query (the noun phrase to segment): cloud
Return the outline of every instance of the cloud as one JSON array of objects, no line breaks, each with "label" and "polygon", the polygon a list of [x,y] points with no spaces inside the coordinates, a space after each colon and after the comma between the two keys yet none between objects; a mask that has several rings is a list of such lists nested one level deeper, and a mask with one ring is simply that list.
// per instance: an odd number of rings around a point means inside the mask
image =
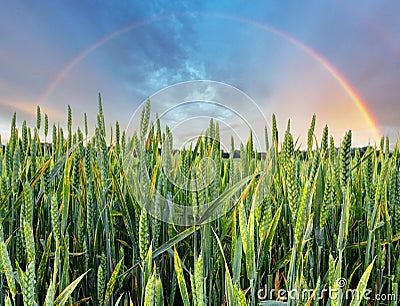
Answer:
[{"label": "cloud", "polygon": [[[102,91],[108,123],[118,119],[122,125],[128,122],[130,116],[144,99],[161,89],[179,82],[198,79],[207,79],[225,82],[242,90],[254,99],[269,120],[272,112],[279,114],[279,121],[284,126],[287,118],[291,117],[296,135],[303,135],[313,112],[318,113],[319,121],[330,123],[332,132],[339,137],[350,126],[359,131],[359,141],[367,141],[370,132],[358,110],[332,77],[314,60],[288,40],[257,25],[254,21],[265,23],[285,32],[311,47],[340,71],[365,100],[382,127],[390,126],[390,130],[399,130],[398,81],[400,77],[399,55],[400,37],[397,17],[400,7],[396,1],[379,2],[368,0],[360,8],[358,4],[343,1],[335,2],[290,3],[279,1],[258,1],[252,6],[230,1],[191,3],[184,1],[171,1],[167,3],[161,1],[133,2],[124,0],[99,4],[92,2],[46,2],[35,4],[6,4],[0,15],[0,66],[0,100],[4,103],[0,119],[8,121],[11,111],[19,108],[23,116],[31,116],[27,110],[33,109],[48,85],[64,66],[104,36],[135,22],[146,20],[153,20],[115,36],[90,53],[68,72],[56,87],[43,106],[48,108],[58,120],[63,119],[67,104],[71,104],[77,116],[75,123],[80,124],[83,111],[95,115],[97,91]],[[225,103],[245,116],[255,127],[263,132],[263,120],[238,97],[231,96],[221,88],[200,86],[163,96],[163,100],[154,104],[154,108],[168,107],[180,99],[198,99],[218,101],[223,98]],[[177,120],[184,120],[189,115],[213,116],[227,123],[236,130],[241,125],[226,113],[207,104],[192,105],[175,113]],[[247,18],[249,22],[241,21],[231,15]],[[186,135],[189,128],[186,124],[181,135]],[[204,11],[200,15],[193,11]],[[161,15],[165,17],[150,19]]]}]

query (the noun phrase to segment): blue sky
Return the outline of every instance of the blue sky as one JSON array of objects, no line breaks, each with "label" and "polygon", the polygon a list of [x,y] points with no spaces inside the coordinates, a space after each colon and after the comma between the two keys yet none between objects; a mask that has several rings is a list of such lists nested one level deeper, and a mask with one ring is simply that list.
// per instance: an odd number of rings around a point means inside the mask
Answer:
[{"label": "blue sky", "polygon": [[[219,81],[235,87],[253,99],[246,102],[234,95],[225,95],[225,103],[229,109],[243,115],[256,131],[262,134],[265,121],[260,119],[260,112],[268,119],[275,113],[282,131],[286,125],[287,118],[291,118],[294,136],[304,143],[308,126],[313,113],[317,114],[317,136],[327,122],[338,142],[346,130],[353,129],[355,145],[362,145],[376,140],[374,129],[333,75],[314,57],[299,46],[306,46],[340,73],[364,102],[383,134],[388,135],[395,141],[400,130],[400,90],[398,84],[400,77],[400,23],[397,19],[400,14],[399,1],[370,1],[254,1],[192,1],[1,1],[0,26],[0,134],[7,136],[11,115],[16,110],[20,124],[24,118],[33,123],[35,109],[38,104],[48,113],[51,121],[65,125],[67,104],[72,106],[75,125],[80,124],[86,111],[93,128],[97,103],[97,93],[101,91],[107,121],[110,126],[116,119],[125,127],[143,100],[161,90],[161,94],[154,96],[153,111],[161,113],[174,102],[165,100],[171,93],[162,90],[176,83],[203,79],[217,82],[190,89],[200,93],[195,98],[205,97],[217,101],[227,87],[218,86]],[[247,134],[247,126],[209,106],[200,111],[204,119],[188,120],[176,129],[178,143],[188,137],[188,130],[195,135],[205,129],[207,116],[217,118],[226,128],[226,133]],[[199,106],[193,104],[175,114],[184,113],[187,118],[195,117]],[[209,93],[199,92],[207,89]]]}]

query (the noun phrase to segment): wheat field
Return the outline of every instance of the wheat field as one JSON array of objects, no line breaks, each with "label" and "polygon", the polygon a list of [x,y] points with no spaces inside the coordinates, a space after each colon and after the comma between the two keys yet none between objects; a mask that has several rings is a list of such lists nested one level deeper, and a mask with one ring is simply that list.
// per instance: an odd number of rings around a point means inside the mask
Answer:
[{"label": "wheat field", "polygon": [[[118,122],[110,129],[106,127],[100,96],[96,128],[89,130],[85,113],[84,127],[72,129],[72,111],[68,106],[67,129],[49,124],[48,117],[37,108],[36,126],[28,127],[25,121],[18,127],[15,114],[11,123],[10,137],[0,151],[0,259],[1,263],[0,300],[3,305],[194,305],[334,305],[397,305],[398,283],[400,279],[400,251],[398,241],[400,234],[400,179],[397,141],[393,151],[389,151],[389,139],[383,137],[379,145],[358,149],[352,148],[352,133],[347,131],[340,143],[335,144],[326,125],[320,140],[315,137],[315,116],[311,119],[306,150],[300,150],[290,131],[290,121],[282,135],[278,134],[276,119],[273,115],[271,136],[266,130],[265,144],[268,149],[265,155],[255,151],[251,132],[245,144],[232,143],[229,158],[222,158],[218,122],[211,121],[205,135],[199,137],[194,146],[178,151],[173,149],[173,136],[168,127],[161,127],[158,118],[151,122],[149,101],[142,112],[140,128],[134,136],[121,132]],[[153,217],[159,205],[152,200],[154,194],[186,206],[192,206],[196,223],[189,225],[168,223]],[[208,203],[218,204],[221,208],[219,218],[207,219],[212,213],[201,211],[199,207]],[[280,290],[288,292],[309,292],[308,296],[293,298],[279,294]],[[370,299],[346,295],[350,289],[368,292]],[[233,158],[234,148],[240,148],[240,158]],[[183,189],[184,178],[189,178],[190,185]]]}]

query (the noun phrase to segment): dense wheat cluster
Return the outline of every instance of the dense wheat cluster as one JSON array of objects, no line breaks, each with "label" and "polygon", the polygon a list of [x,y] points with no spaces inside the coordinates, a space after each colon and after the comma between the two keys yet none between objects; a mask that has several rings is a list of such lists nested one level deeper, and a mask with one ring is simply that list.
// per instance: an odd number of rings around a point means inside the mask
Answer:
[{"label": "dense wheat cluster", "polygon": [[[367,304],[365,300],[345,297],[345,289],[372,290],[371,298],[382,293],[397,295],[400,276],[400,251],[398,243],[400,232],[400,188],[398,147],[389,153],[389,140],[383,138],[378,148],[352,149],[352,133],[346,132],[337,150],[326,126],[321,140],[314,137],[315,115],[312,119],[308,135],[306,151],[300,151],[290,132],[290,121],[283,137],[279,136],[274,116],[272,135],[265,137],[267,151],[265,155],[255,151],[251,133],[246,144],[232,143],[229,158],[222,158],[218,123],[211,121],[206,133],[191,147],[178,151],[173,149],[173,136],[168,127],[162,128],[158,119],[151,123],[149,102],[143,110],[139,130],[136,135],[126,135],[118,125],[106,129],[100,98],[94,137],[88,138],[89,130],[86,117],[83,129],[72,130],[72,110],[68,108],[66,132],[56,125],[49,127],[48,117],[37,110],[37,125],[29,128],[25,122],[17,129],[15,114],[12,120],[10,138],[0,151],[0,219],[1,303],[8,305],[61,305],[79,303],[101,305],[257,305],[264,299],[279,300],[278,290],[310,290],[311,295],[287,302],[293,305],[326,305]],[[226,209],[221,217],[209,222],[191,226],[174,225],[158,220],[144,208],[152,206],[151,196],[156,192],[178,204],[197,207],[213,201]],[[181,172],[194,185],[183,189]],[[327,289],[338,291],[337,296],[324,295]],[[398,302],[368,301],[372,304],[385,305]],[[240,148],[240,158],[233,158],[235,147]],[[347,279],[346,285],[338,284],[339,279]],[[214,163],[201,162],[206,157]]]}]

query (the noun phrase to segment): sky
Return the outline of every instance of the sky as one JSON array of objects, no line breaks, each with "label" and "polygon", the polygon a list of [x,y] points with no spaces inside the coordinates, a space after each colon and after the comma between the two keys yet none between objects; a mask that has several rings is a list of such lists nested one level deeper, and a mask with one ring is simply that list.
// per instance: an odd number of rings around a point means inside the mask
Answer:
[{"label": "sky", "polygon": [[150,96],[153,121],[157,112],[163,125],[168,125],[174,132],[174,144],[179,148],[206,130],[210,117],[220,123],[222,146],[229,148],[229,136],[233,134],[238,141],[245,141],[250,129],[262,151],[264,142],[264,126],[270,127],[272,113],[276,114],[281,137],[290,118],[292,132],[299,146],[307,143],[307,130],[313,114],[317,114],[316,137],[320,136],[326,123],[338,144],[348,129],[353,131],[353,145],[360,146],[377,143],[381,136],[389,136],[393,145],[400,132],[400,2],[395,0],[381,1],[372,0],[358,1],[287,1],[283,0],[259,1],[104,1],[0,1],[0,134],[7,139],[12,115],[16,111],[18,124],[25,120],[33,126],[37,104],[49,116],[50,122],[64,126],[67,119],[67,104],[72,106],[74,127],[82,126],[83,114],[87,113],[92,132],[95,125],[98,92],[101,93],[108,129],[117,121],[131,134],[136,128],[142,103]]}]

